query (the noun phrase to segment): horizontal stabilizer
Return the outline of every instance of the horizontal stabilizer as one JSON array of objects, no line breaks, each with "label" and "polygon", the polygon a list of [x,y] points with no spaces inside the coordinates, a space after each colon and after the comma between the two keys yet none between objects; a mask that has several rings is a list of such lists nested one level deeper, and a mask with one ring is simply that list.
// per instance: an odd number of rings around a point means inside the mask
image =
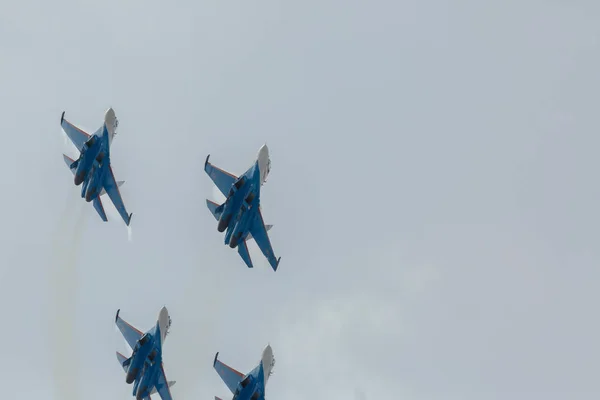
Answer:
[{"label": "horizontal stabilizer", "polygon": [[220,206],[216,203],[212,201],[207,199],[206,202],[207,206],[216,220],[219,220],[221,213],[217,210]]},{"label": "horizontal stabilizer", "polygon": [[116,352],[117,358],[119,362],[123,368],[125,372],[127,372],[129,364],[131,360],[120,353],[118,352]]},{"label": "horizontal stabilizer", "polygon": [[76,168],[71,168],[71,165],[76,161],[63,153],[63,158],[67,166],[68,167],[69,167],[72,173],[75,174]]}]

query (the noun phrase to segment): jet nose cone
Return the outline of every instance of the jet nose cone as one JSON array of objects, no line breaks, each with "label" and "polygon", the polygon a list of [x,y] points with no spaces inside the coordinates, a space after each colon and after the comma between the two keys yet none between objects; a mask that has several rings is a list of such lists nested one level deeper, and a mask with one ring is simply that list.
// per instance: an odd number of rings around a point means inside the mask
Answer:
[{"label": "jet nose cone", "polygon": [[168,311],[166,307],[167,306],[163,306],[160,311],[159,315],[164,317],[168,316]]},{"label": "jet nose cone", "polygon": [[270,344],[268,344],[263,351],[263,354],[268,357],[271,358],[273,354],[272,348],[271,348]]},{"label": "jet nose cone", "polygon": [[258,158],[260,159],[267,160],[269,157],[269,150],[266,144],[266,142],[259,150],[258,154]]},{"label": "jet nose cone", "polygon": [[112,129],[116,128],[117,122],[116,116],[114,110],[110,107],[105,113],[105,123],[110,131],[110,129]]}]

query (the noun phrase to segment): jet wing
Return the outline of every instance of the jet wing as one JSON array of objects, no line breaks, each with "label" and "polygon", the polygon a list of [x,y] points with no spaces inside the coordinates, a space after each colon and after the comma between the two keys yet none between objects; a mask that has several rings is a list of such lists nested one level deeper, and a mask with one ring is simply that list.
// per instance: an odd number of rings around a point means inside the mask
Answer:
[{"label": "jet wing", "polygon": [[127,342],[131,349],[133,350],[136,344],[143,334],[142,332],[128,323],[122,319],[119,315],[120,310],[118,310],[116,315],[115,322],[117,326]]},{"label": "jet wing", "polygon": [[281,258],[276,259],[274,253],[267,231],[269,229],[265,225],[261,210],[262,209],[258,208],[254,221],[250,228],[250,233],[264,255],[268,260],[274,271],[276,271]]},{"label": "jet wing", "polygon": [[208,174],[215,184],[226,198],[233,183],[239,178],[234,175],[219,168],[208,162],[210,155],[208,155],[206,159],[204,168],[206,173]]},{"label": "jet wing", "polygon": [[108,165],[109,171],[105,176],[104,187],[106,192],[115,206],[127,226],[129,226],[131,220],[132,214],[128,214],[123,201],[119,190],[119,186],[114,176],[111,165]]},{"label": "jet wing", "polygon": [[214,361],[213,366],[223,381],[233,394],[242,380],[245,375],[223,363],[217,359],[219,354],[217,351]]},{"label": "jet wing", "polygon": [[80,152],[81,151],[85,142],[90,138],[90,134],[87,133],[81,129],[77,127],[65,119],[64,120],[64,116],[65,112],[63,112],[61,118],[61,126],[67,135],[71,140]]},{"label": "jet wing", "polygon": [[161,368],[158,376],[158,380],[155,386],[155,388],[162,400],[173,400],[169,387],[173,385],[176,381],[168,382],[167,380],[163,365],[161,363]]}]

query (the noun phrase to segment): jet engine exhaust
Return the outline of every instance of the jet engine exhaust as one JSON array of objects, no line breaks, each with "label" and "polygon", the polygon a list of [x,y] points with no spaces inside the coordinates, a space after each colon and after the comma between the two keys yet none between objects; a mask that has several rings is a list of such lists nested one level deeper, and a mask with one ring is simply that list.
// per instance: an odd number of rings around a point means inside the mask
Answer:
[{"label": "jet engine exhaust", "polygon": [[217,229],[218,229],[219,232],[224,232],[227,228],[231,219],[231,214],[228,214],[225,218],[221,217],[219,220]]},{"label": "jet engine exhaust", "polygon": [[84,172],[80,172],[75,175],[74,180],[75,185],[78,186],[83,182],[85,177],[85,173]]},{"label": "jet engine exhaust", "polygon": [[136,400],[143,400],[143,395],[147,390],[147,386],[144,387],[139,389],[136,394]]},{"label": "jet engine exhaust", "polygon": [[95,187],[91,187],[93,188],[89,188],[86,192],[85,197],[86,202],[91,202],[93,199],[93,197],[96,193],[96,189]]},{"label": "jet engine exhaust", "polygon": [[239,240],[241,237],[242,233],[241,232],[233,235],[232,236],[232,237],[229,244],[230,248],[234,248],[237,247]]},{"label": "jet engine exhaust", "polygon": [[129,384],[133,383],[134,382],[137,375],[138,375],[139,369],[140,368],[134,368],[131,370],[129,370],[126,376],[126,383]]}]

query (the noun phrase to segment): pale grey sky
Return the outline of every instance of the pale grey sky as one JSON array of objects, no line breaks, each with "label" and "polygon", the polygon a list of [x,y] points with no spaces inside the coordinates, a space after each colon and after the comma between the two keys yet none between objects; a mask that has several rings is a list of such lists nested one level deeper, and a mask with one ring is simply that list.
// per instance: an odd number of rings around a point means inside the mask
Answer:
[{"label": "pale grey sky", "polygon": [[[163,303],[174,321],[163,355],[175,400],[232,398],[211,365],[215,353],[242,372],[255,366],[266,343],[272,344],[277,363],[266,394],[269,400],[371,400],[387,398],[414,400],[583,400],[599,398],[599,282],[598,95],[600,88],[600,4],[592,1],[531,0],[491,1],[265,1],[24,1],[0,2],[0,70],[4,152],[0,160],[3,179],[0,280],[0,299],[4,316],[0,370],[3,396],[14,399],[132,399],[114,352],[125,347],[114,327],[115,312],[144,331],[152,325]],[[261,197],[276,254],[283,258],[276,274],[252,246],[256,268],[248,271],[236,252],[226,247],[204,202],[214,191],[202,167],[208,153],[216,165],[238,174],[249,166],[263,142],[268,142],[273,167]],[[112,163],[129,211],[134,213],[132,243],[123,222],[112,213],[107,224],[80,197],[60,153],[75,154],[60,135],[60,113],[90,131],[101,125],[104,111],[112,105],[120,121],[119,132],[112,146]]]}]

